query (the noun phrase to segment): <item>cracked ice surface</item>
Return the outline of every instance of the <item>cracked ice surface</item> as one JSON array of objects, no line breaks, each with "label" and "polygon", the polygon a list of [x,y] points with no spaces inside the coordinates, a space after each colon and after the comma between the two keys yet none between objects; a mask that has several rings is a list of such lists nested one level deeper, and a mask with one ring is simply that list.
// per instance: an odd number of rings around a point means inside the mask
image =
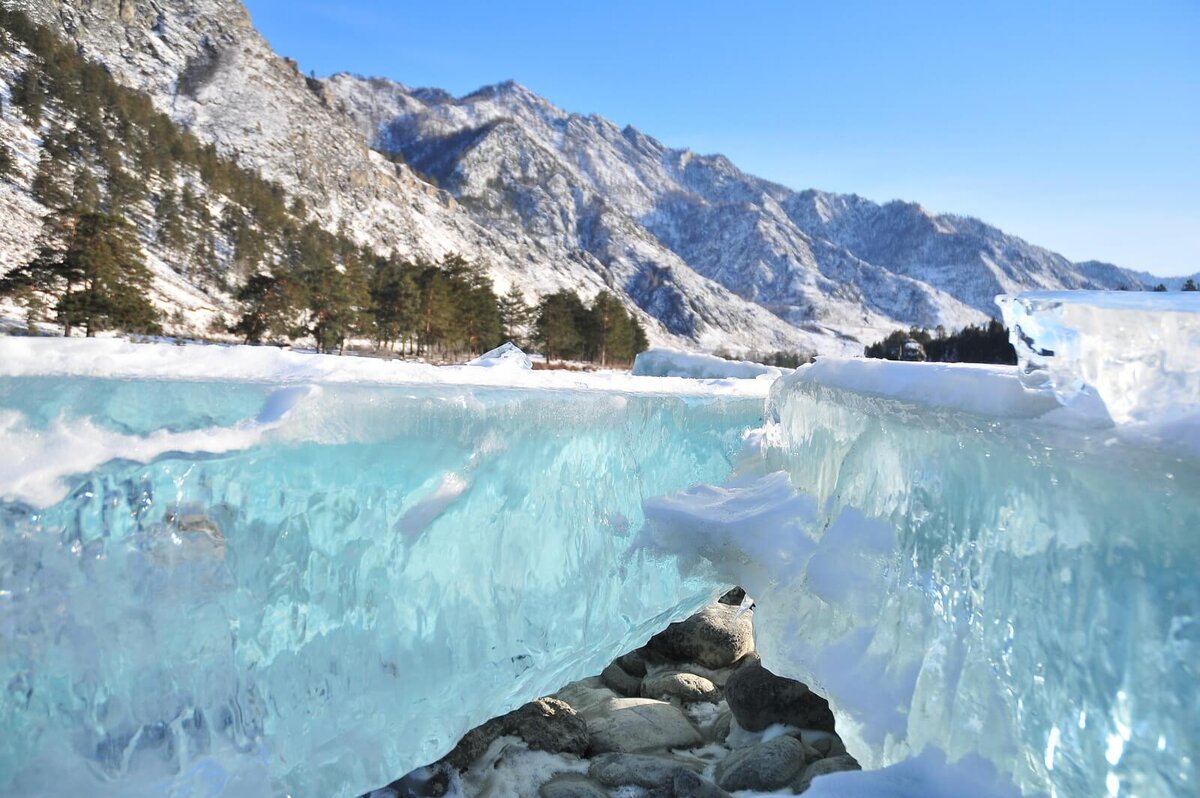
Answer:
[{"label": "cracked ice surface", "polygon": [[728,478],[745,428],[761,426],[766,384],[706,382],[470,367],[445,369],[245,348],[138,346],[117,342],[2,339],[0,354],[0,795],[354,796],[367,792],[446,752],[467,728],[603,667],[614,653],[638,646],[669,621],[710,601],[717,585],[682,573],[672,558],[634,551],[644,498]]}]

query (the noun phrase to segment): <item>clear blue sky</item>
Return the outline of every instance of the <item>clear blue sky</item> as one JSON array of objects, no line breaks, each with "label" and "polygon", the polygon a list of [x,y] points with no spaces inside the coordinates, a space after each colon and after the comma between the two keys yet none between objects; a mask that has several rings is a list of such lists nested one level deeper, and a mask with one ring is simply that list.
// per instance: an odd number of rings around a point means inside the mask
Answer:
[{"label": "clear blue sky", "polygon": [[594,0],[590,2],[371,2],[367,0],[246,0],[255,23],[279,52],[322,75],[343,71],[390,77],[411,86],[438,86],[460,95],[486,84],[513,78],[569,111],[601,114],[621,125],[630,124],[670,145],[726,154],[744,170],[790,186],[852,192],[880,201],[896,198],[918,201],[932,210],[970,214],[1076,260],[1093,258],[1169,275],[1200,271],[1200,0],[1113,3],[1012,0],[1005,2],[805,2]]}]

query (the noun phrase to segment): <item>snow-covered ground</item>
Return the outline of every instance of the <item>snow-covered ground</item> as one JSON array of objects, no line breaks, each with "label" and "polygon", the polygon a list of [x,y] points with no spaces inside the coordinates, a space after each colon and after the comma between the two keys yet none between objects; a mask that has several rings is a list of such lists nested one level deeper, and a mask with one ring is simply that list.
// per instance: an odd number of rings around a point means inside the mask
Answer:
[{"label": "snow-covered ground", "polygon": [[688,352],[666,348],[652,348],[637,355],[631,372],[637,376],[682,377],[698,379],[727,378],[753,379],[762,378],[772,381],[790,370],[744,361],[736,361],[705,354]]}]

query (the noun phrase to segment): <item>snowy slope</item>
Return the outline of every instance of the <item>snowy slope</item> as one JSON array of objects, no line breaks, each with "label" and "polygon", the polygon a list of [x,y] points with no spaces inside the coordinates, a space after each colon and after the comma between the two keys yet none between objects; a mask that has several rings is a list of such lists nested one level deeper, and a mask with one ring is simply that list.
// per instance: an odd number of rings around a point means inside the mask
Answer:
[{"label": "snowy slope", "polygon": [[842,351],[855,348],[827,331],[809,332],[797,329],[760,306],[699,275],[641,234],[613,237],[590,251],[576,245],[553,245],[535,231],[497,224],[464,211],[454,197],[372,150],[324,89],[306,80],[291,63],[277,55],[253,28],[242,4],[229,0],[149,2],[83,2],[79,0],[5,0],[72,38],[85,56],[101,62],[123,83],[147,92],[158,107],[192,132],[307,202],[311,215],[331,230],[342,228],[379,251],[435,258],[454,251],[488,264],[500,292],[516,283],[531,297],[567,288],[588,297],[605,288],[616,291],[640,315],[652,342],[685,346]]},{"label": "snowy slope", "polygon": [[[797,324],[824,324],[853,336],[892,323],[955,327],[995,315],[994,296],[1029,288],[1143,288],[1158,279],[1106,264],[1078,264],[971,218],[932,214],[915,203],[893,202],[881,205],[859,197],[810,190],[798,192],[743,173],[726,158],[672,149],[630,127],[619,129],[604,118],[566,113],[517,83],[505,82],[457,99],[440,90],[410,89],[390,81],[341,74],[325,82],[375,148],[403,156],[417,168],[432,175],[483,220],[517,212],[548,237],[570,236],[571,204],[597,196],[699,272]],[[523,182],[504,172],[506,163],[526,169]],[[530,183],[532,164],[543,164],[538,173],[554,182]],[[588,231],[576,227],[582,241]]]}]

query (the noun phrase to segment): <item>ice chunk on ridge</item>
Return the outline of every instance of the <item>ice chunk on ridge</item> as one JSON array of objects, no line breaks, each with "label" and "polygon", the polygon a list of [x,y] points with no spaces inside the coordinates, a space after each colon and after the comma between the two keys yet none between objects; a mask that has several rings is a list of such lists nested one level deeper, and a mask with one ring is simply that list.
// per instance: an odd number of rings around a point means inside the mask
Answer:
[{"label": "ice chunk on ridge", "polygon": [[1200,427],[1200,292],[1034,292],[998,299],[1019,358],[1021,378],[1029,388],[1048,386],[1064,405],[1083,405],[1086,413],[1107,417],[1118,427],[1128,427],[1126,434],[1147,437],[1161,444],[1179,440],[1180,436],[1195,438]]}]

